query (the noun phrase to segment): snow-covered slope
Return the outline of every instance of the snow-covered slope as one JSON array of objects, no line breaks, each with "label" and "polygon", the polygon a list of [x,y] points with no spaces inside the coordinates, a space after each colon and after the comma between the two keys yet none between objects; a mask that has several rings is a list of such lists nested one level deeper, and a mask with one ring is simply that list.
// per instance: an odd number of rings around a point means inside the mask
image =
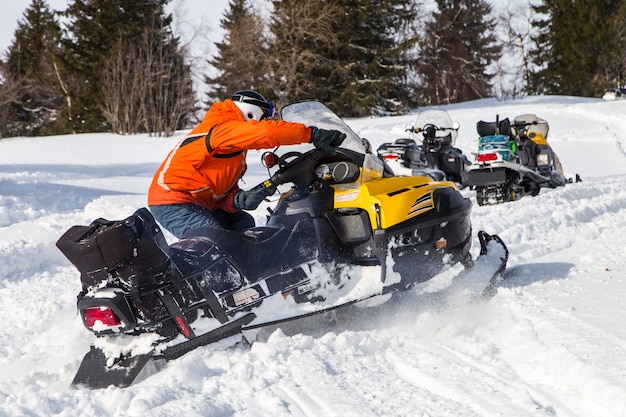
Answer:
[{"label": "snow-covered slope", "polygon": [[[445,275],[403,294],[395,303],[372,308],[354,308],[329,317],[311,319],[268,331],[251,347],[229,340],[196,350],[171,363],[161,371],[128,388],[85,391],[68,387],[93,336],[83,328],[75,309],[75,297],[80,288],[77,272],[53,245],[60,235],[73,224],[87,224],[97,217],[123,218],[145,204],[147,186],[158,164],[183,133],[173,138],[123,137],[104,134],[0,140],[0,416],[378,416],[461,417],[518,416],[617,417],[626,416],[626,254],[626,103],[568,97],[534,97],[509,102],[486,100],[444,107],[461,126],[458,144],[470,157],[476,143],[475,122],[533,112],[550,122],[550,142],[570,176],[579,173],[584,182],[541,191],[539,196],[496,206],[475,206],[471,217],[475,229],[499,234],[511,251],[507,278],[490,301],[470,302],[447,291]],[[399,117],[348,120],[352,128],[375,145],[404,136],[405,125],[415,120],[415,113]],[[261,152],[250,152],[245,189],[263,180],[266,174],[259,163]],[[267,202],[253,214],[262,224]]]}]

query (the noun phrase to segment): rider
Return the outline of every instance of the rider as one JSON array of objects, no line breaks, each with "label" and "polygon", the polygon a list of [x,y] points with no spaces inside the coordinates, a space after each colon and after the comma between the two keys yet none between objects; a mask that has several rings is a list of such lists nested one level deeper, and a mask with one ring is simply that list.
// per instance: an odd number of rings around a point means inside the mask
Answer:
[{"label": "rider", "polygon": [[229,99],[213,104],[205,115],[204,120],[182,139],[168,155],[156,172],[148,192],[148,204],[155,219],[176,237],[181,238],[187,230],[204,226],[211,226],[240,231],[255,225],[254,217],[241,210],[255,210],[266,195],[262,186],[246,191],[239,189],[238,182],[246,170],[246,151],[250,149],[265,149],[285,145],[311,142],[320,150],[332,154],[345,138],[345,134],[335,130],[326,130],[293,122],[266,120],[274,116],[274,104],[256,92],[248,90],[236,91]]}]

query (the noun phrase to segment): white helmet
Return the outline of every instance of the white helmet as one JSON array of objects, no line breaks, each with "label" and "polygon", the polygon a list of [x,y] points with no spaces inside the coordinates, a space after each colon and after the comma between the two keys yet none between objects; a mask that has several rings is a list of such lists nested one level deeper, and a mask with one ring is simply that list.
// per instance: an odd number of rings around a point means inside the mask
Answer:
[{"label": "white helmet", "polygon": [[261,94],[250,90],[241,90],[234,93],[230,98],[240,110],[246,120],[254,120],[259,121],[274,115],[275,109],[272,101],[268,102]]}]

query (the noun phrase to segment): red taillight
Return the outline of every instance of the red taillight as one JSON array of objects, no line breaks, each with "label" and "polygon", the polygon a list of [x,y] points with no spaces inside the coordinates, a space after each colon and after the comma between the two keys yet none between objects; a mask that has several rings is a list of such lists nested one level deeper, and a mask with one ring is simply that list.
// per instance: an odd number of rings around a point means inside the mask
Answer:
[{"label": "red taillight", "polygon": [[84,323],[86,327],[91,328],[95,326],[117,327],[121,325],[121,321],[118,316],[114,313],[112,309],[104,307],[92,307],[84,310]]},{"label": "red taillight", "polygon": [[387,160],[396,160],[400,157],[398,155],[390,153],[382,155],[383,158]]},{"label": "red taillight", "polygon": [[496,153],[494,152],[490,153],[479,153],[477,156],[477,161],[479,162],[483,162],[494,161],[498,159],[498,157]]}]

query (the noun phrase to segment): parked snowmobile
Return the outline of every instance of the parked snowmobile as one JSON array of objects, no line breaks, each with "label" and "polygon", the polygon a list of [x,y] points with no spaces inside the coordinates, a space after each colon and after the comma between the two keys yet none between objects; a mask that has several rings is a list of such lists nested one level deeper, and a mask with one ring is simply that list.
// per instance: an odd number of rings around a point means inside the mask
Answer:
[{"label": "parked snowmobile", "polygon": [[[384,143],[377,150],[378,155],[391,165],[398,164],[408,170],[407,175],[428,176],[436,180],[445,180],[454,181],[463,188],[467,181],[467,168],[471,163],[455,145],[458,134],[459,124],[452,121],[450,115],[444,110],[435,109],[421,112],[418,116],[414,125],[406,129],[413,137],[396,139],[393,143]],[[393,172],[404,173],[396,165]]]},{"label": "parked snowmobile", "polygon": [[626,99],[626,85],[625,87],[611,88],[605,90],[603,96],[602,95],[603,100],[609,101],[620,100]]},{"label": "parked snowmobile", "polygon": [[515,117],[512,124],[508,118],[501,120],[497,117],[495,122],[478,121],[477,126],[479,137],[478,151],[474,162],[468,169],[468,185],[476,190],[476,198],[479,205],[494,204],[517,200],[526,195],[537,196],[542,186],[554,188],[573,181],[565,177],[562,166],[557,156],[547,142],[549,127],[547,122],[533,114],[526,114]]},{"label": "parked snowmobile", "polygon": [[85,326],[97,336],[90,350],[85,356],[72,383],[76,387],[100,388],[112,385],[123,387],[130,385],[148,362],[164,363],[200,346],[283,322],[378,298],[382,302],[394,292],[405,290],[430,279],[449,266],[460,263],[475,272],[480,264],[489,266],[480,273],[492,283],[505,267],[508,253],[499,237],[480,232],[481,255],[473,260],[469,251],[472,239],[470,222],[471,202],[460,194],[455,184],[417,176],[397,177],[341,119],[321,103],[311,100],[286,106],[281,112],[283,119],[342,131],[348,136],[335,155],[328,155],[307,145],[289,146],[287,152],[279,156],[276,151],[262,155],[268,169],[276,163],[278,170],[259,186],[269,196],[287,184],[293,184],[280,198],[264,226],[248,229],[242,233],[207,227],[188,231],[182,239],[168,246],[161,230],[147,209],[143,207],[122,221],[95,220],[90,226],[73,226],[56,242],[59,248],[81,273],[82,290],[78,295],[78,310]]}]

